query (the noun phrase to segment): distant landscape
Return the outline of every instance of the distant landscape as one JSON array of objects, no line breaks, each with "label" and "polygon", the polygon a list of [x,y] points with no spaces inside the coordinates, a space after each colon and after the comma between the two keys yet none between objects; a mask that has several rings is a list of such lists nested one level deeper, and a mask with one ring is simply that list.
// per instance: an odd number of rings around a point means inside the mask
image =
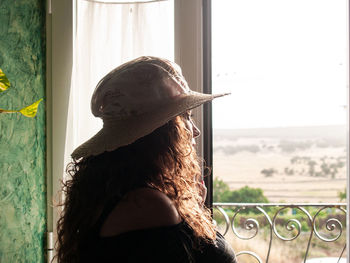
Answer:
[{"label": "distant landscape", "polygon": [[346,126],[315,126],[313,127],[297,127],[230,130],[214,130],[214,140],[213,147],[214,151],[213,174],[228,184],[231,190],[236,190],[246,186],[262,189],[269,202],[340,202],[345,193],[346,183],[347,156],[346,141]]}]

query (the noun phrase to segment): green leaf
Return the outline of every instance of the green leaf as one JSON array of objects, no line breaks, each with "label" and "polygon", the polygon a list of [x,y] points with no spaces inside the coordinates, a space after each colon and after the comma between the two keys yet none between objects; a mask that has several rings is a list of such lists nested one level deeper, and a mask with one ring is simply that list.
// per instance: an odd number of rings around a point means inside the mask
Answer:
[{"label": "green leaf", "polygon": [[0,93],[6,90],[10,87],[10,83],[6,76],[0,68]]},{"label": "green leaf", "polygon": [[44,99],[41,99],[37,101],[33,103],[33,104],[26,107],[18,111],[22,114],[27,117],[35,117],[35,116],[37,112],[38,107],[39,103]]}]

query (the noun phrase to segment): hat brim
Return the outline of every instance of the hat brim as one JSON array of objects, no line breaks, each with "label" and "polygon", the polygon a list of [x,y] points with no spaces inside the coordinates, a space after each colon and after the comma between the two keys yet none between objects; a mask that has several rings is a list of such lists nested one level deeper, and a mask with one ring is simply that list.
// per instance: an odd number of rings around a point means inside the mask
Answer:
[{"label": "hat brim", "polygon": [[105,122],[103,128],[95,135],[87,141],[75,149],[71,155],[75,160],[83,157],[94,156],[98,155],[106,151],[112,151],[120,147],[128,145],[145,136],[151,133],[158,128],[162,126],[170,120],[186,111],[197,107],[218,97],[228,95],[229,93],[211,95],[191,91],[190,93],[181,95],[171,99],[170,101],[164,101],[152,110],[146,113],[128,118],[124,120],[117,120]]}]

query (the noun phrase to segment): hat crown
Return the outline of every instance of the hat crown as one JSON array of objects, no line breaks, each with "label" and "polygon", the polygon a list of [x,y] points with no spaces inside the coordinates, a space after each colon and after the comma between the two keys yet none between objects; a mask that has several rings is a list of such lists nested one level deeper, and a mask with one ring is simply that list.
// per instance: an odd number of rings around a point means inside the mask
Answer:
[{"label": "hat crown", "polygon": [[119,119],[126,119],[132,116],[139,115],[146,113],[152,110],[156,107],[184,94],[188,94],[190,90],[186,81],[182,75],[180,67],[174,63],[167,60],[153,57],[141,57],[124,64],[113,70],[108,74],[98,83],[91,100],[91,109],[93,114],[97,117]]}]

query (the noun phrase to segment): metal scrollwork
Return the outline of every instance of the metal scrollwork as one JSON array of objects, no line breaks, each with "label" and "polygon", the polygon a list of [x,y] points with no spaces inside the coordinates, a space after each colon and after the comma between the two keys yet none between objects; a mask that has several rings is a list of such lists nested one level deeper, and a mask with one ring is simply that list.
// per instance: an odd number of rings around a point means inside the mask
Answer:
[{"label": "metal scrollwork", "polygon": [[276,226],[276,221],[277,217],[280,213],[283,210],[288,208],[290,207],[283,207],[277,211],[273,218],[273,231],[276,236],[280,239],[284,241],[291,241],[298,237],[300,235],[301,229],[301,224],[298,220],[294,219],[289,219],[285,225],[285,228],[290,232],[294,230],[295,229],[297,229],[297,234],[294,236],[290,238],[286,238],[279,234],[277,229]]},{"label": "metal scrollwork", "polygon": [[236,217],[239,213],[240,211],[245,210],[245,207],[241,207],[243,208],[239,208],[234,214],[231,221],[231,227],[234,234],[239,238],[243,240],[248,240],[253,238],[258,234],[259,228],[259,224],[257,220],[252,218],[246,219],[244,223],[244,229],[250,231],[254,231],[252,235],[250,236],[243,236],[239,234],[235,226],[235,224],[234,222]]},{"label": "metal scrollwork", "polygon": [[[319,215],[321,211],[327,208],[331,208],[328,206],[326,206],[322,208],[315,214],[313,222],[313,229],[316,236],[321,240],[327,242],[333,242],[339,239],[339,238],[342,234],[343,228],[342,224],[339,220],[335,218],[331,218],[327,220],[325,226],[328,231],[333,232],[334,230],[338,230],[338,234],[333,238],[327,238],[323,236],[318,232],[316,224],[316,219],[318,215]],[[345,210],[340,208],[339,209],[346,214]]]},{"label": "metal scrollwork", "polygon": [[[308,204],[310,203],[298,204],[260,204],[256,203],[252,204],[248,203],[244,204],[234,203],[217,203],[213,206],[224,216],[226,229],[225,227],[224,235],[228,232],[229,226],[231,222],[231,228],[236,237],[243,240],[248,240],[256,237],[259,231],[259,222],[253,218],[247,218],[241,224],[243,229],[249,232],[249,235],[243,235],[238,232],[235,223],[238,214],[248,208],[254,208],[261,212],[268,222],[270,229],[270,236],[269,245],[266,257],[264,262],[268,263],[272,244],[273,235],[283,241],[292,241],[299,237],[302,231],[302,224],[298,219],[294,218],[284,221],[283,227],[293,235],[287,238],[280,233],[279,234],[280,228],[277,229],[278,222],[278,218],[282,211],[286,209],[296,209],[300,211],[304,214],[309,227],[311,228],[305,252],[304,261],[305,263],[308,256],[312,238],[314,233],[321,240],[327,242],[335,242],[340,238],[343,232],[343,226],[341,221],[337,218],[333,217],[328,219],[324,224],[325,229],[334,236],[329,237],[325,236],[319,232],[316,225],[318,221],[316,219],[325,208],[336,208],[346,215],[347,211],[342,207],[346,207],[346,204],[336,203],[338,204]],[[241,251],[236,254],[237,256],[246,255],[253,257],[257,262],[262,263],[262,259],[257,254],[252,251]],[[266,207],[282,207],[274,213],[272,220],[264,209]],[[231,221],[223,207],[237,208],[232,217]],[[313,217],[304,207],[319,207],[319,209]],[[339,257],[339,261],[347,247],[345,245]]]},{"label": "metal scrollwork", "polygon": [[219,206],[215,206],[216,209],[223,215],[225,222],[225,231],[222,233],[220,233],[224,236],[225,236],[229,229],[229,227],[230,223],[229,218],[226,212],[223,208]]},{"label": "metal scrollwork", "polygon": [[242,255],[247,255],[251,256],[255,259],[256,259],[258,263],[262,263],[262,261],[260,257],[255,253],[250,251],[241,251],[237,253],[236,256],[238,257]]}]

